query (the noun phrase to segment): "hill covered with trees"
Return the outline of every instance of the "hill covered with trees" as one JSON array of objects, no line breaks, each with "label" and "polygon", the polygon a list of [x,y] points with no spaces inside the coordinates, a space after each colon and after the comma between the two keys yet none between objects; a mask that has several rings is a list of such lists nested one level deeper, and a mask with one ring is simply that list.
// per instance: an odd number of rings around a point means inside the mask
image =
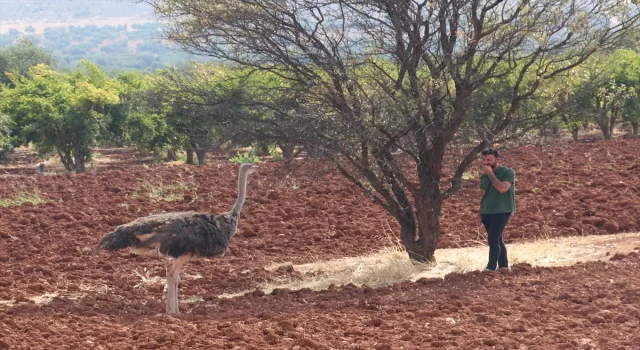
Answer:
[{"label": "hill covered with trees", "polygon": [[196,57],[180,51],[157,38],[165,24],[154,22],[143,24],[105,26],[99,27],[94,25],[59,27],[47,27],[42,34],[28,33],[29,27],[22,31],[11,29],[5,34],[0,35],[0,48],[9,46],[23,39],[29,40],[51,53],[59,68],[72,68],[77,67],[80,60],[85,59],[96,63],[107,72],[133,70],[152,70],[165,67],[169,65],[180,64],[191,59],[203,60],[203,57]]},{"label": "hill covered with trees", "polygon": [[148,4],[127,0],[93,0],[89,2],[76,0],[56,1],[26,0],[14,1],[0,0],[0,20],[3,24],[0,28],[0,48],[7,47],[24,39],[31,41],[51,54],[59,69],[75,69],[83,59],[96,63],[108,73],[130,70],[142,70],[149,71],[175,64],[179,65],[190,59],[199,59],[176,49],[158,38],[165,24],[156,21],[152,9]]}]

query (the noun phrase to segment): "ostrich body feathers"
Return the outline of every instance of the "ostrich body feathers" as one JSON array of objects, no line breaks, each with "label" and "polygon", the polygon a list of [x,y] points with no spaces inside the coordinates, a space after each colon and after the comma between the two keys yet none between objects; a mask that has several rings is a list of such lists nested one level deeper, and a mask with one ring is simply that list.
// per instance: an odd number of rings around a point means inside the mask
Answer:
[{"label": "ostrich body feathers", "polygon": [[212,215],[212,214],[189,211],[150,215],[117,227],[113,232],[106,234],[97,247],[96,251],[101,249],[112,251],[128,248],[136,254],[145,255],[163,254],[174,258],[187,255],[194,257],[205,257],[222,256],[227,251],[231,238],[236,233],[239,216],[231,212],[223,214]]}]

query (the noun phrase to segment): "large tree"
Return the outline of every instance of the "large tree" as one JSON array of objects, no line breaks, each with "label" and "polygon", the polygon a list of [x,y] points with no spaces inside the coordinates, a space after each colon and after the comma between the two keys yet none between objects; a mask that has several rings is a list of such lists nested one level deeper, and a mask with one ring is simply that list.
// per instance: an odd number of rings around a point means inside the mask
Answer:
[{"label": "large tree", "polygon": [[[333,160],[341,173],[370,196],[397,220],[401,228],[400,237],[411,258],[420,261],[431,261],[440,236],[439,221],[443,201],[459,190],[462,175],[480,151],[498,140],[505,129],[517,119],[517,112],[522,102],[534,94],[542,82],[578,66],[594,53],[613,46],[629,31],[638,29],[638,6],[624,1],[572,0],[490,1],[433,0],[429,1],[393,0],[147,0],[168,23],[166,37],[186,50],[277,75],[290,82],[291,94],[297,96],[298,109],[272,108],[287,117],[280,127],[287,128],[293,141],[318,149]],[[469,116],[468,109],[475,93],[495,79],[504,79],[508,100],[492,113],[472,145],[458,152],[449,185],[442,184],[446,150]],[[399,148],[408,157],[398,157],[391,151]]]}]

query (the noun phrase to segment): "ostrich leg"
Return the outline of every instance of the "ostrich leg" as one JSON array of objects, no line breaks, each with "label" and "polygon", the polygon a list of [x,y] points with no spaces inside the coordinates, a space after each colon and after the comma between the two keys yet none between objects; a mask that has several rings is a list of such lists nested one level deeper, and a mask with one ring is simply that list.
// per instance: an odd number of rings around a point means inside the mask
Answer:
[{"label": "ostrich leg", "polygon": [[178,285],[180,280],[179,275],[181,270],[183,266],[186,261],[183,257],[179,257],[181,258],[174,259],[172,265],[167,272],[167,283],[166,306],[166,314],[175,314],[179,313],[178,299]]},{"label": "ostrich leg", "polygon": [[167,292],[166,293],[166,314],[173,314],[179,312],[175,308],[173,300],[178,298],[177,296],[176,272],[173,265],[167,272],[166,281]]}]

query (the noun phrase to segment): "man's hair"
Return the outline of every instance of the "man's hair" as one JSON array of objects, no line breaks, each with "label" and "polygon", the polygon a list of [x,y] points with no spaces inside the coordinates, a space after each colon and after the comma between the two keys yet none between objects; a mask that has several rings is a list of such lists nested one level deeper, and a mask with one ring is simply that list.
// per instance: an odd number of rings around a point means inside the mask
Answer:
[{"label": "man's hair", "polygon": [[482,151],[482,156],[493,155],[497,158],[499,158],[499,152],[497,150],[490,148]]}]

